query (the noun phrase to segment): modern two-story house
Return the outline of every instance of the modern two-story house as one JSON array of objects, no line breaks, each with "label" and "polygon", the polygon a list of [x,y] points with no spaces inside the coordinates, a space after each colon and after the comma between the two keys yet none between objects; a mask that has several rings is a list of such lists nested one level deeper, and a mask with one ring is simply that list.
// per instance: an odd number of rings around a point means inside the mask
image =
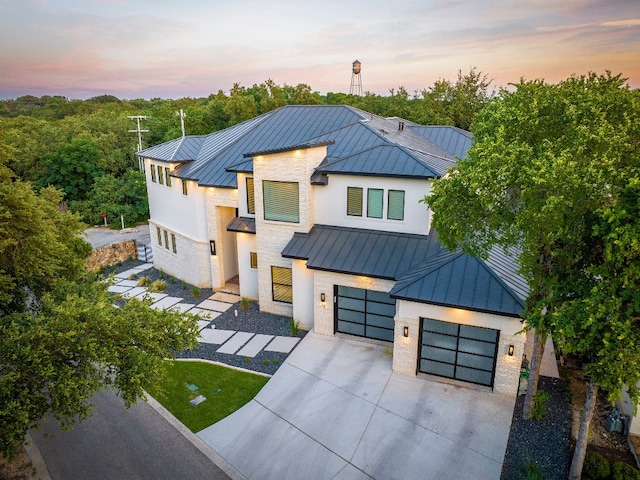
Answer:
[{"label": "modern two-story house", "polygon": [[200,287],[222,288],[228,280],[238,278],[241,295],[258,301],[260,310],[293,317],[304,328],[326,335],[351,335],[389,343],[393,348],[393,371],[407,375],[422,375],[489,388],[500,394],[516,395],[525,338],[521,315],[528,288],[511,257],[498,249],[486,261],[442,248],[431,226],[431,212],[421,200],[429,193],[432,181],[446,173],[473,143],[469,133],[449,126],[422,126],[397,118],[386,119],[346,106],[286,106],[227,129],[204,136],[186,136],[139,152],[145,162],[155,267]]}]

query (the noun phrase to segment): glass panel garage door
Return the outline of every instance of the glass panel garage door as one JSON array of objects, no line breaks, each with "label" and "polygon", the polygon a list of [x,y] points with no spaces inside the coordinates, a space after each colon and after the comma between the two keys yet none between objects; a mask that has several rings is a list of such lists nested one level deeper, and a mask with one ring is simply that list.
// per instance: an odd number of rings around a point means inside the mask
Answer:
[{"label": "glass panel garage door", "polygon": [[430,319],[422,319],[420,346],[419,371],[426,373],[492,387],[495,369],[499,331],[491,329],[458,324]]},{"label": "glass panel garage door", "polygon": [[346,333],[359,336],[393,342],[394,330],[395,302],[387,293],[342,286],[334,286],[336,300],[335,309],[335,328],[337,332]]}]

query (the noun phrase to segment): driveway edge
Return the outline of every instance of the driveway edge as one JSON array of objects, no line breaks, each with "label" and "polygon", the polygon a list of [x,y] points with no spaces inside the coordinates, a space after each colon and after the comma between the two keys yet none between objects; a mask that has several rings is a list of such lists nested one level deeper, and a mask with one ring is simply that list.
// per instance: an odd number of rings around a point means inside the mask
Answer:
[{"label": "driveway edge", "polygon": [[31,433],[27,433],[24,448],[40,480],[51,480],[51,477],[45,462],[30,434]]},{"label": "driveway edge", "polygon": [[180,433],[225,473],[233,480],[247,480],[245,477],[201,439],[197,435],[192,432],[171,413],[154,398],[149,393],[145,392],[147,399],[147,403],[163,417]]}]

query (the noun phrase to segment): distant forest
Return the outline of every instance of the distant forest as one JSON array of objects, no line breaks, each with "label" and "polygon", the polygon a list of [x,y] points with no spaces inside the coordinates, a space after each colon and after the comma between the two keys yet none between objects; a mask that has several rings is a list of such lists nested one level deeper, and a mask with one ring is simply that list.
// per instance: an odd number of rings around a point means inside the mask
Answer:
[{"label": "distant forest", "polygon": [[143,149],[182,136],[179,110],[185,113],[185,131],[187,135],[203,135],[226,128],[285,105],[348,105],[385,117],[399,117],[421,124],[451,125],[468,130],[476,113],[486,105],[495,95],[487,75],[472,67],[467,74],[459,70],[457,80],[438,80],[431,86],[410,94],[402,87],[390,90],[387,96],[369,93],[359,96],[337,93],[320,94],[305,84],[280,86],[269,80],[248,88],[235,83],[227,95],[221,90],[204,98],[122,100],[110,95],[103,95],[84,100],[74,100],[59,96],[23,96],[16,99],[0,100],[0,162],[10,168],[17,178],[30,182],[36,190],[51,184],[64,192],[65,206],[79,214],[89,225],[100,224],[103,212],[115,227],[119,226],[121,214],[128,226],[149,219],[144,176],[140,173],[135,155],[137,144],[136,123],[127,116],[145,115],[141,128],[150,131],[143,134]]}]

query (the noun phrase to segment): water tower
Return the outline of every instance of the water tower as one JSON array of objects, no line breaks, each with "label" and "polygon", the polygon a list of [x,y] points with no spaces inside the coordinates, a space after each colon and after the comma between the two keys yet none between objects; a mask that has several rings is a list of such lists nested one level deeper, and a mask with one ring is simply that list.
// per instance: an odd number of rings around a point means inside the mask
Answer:
[{"label": "water tower", "polygon": [[350,90],[350,94],[355,95],[362,96],[361,66],[361,62],[355,60],[352,65],[352,73]]}]

